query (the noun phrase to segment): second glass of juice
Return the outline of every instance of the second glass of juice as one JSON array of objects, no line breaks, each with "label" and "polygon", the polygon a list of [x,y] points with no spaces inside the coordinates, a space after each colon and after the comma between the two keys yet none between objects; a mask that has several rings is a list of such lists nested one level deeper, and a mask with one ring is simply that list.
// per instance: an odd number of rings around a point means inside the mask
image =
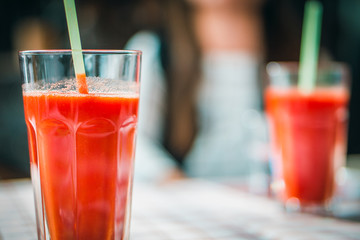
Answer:
[{"label": "second glass of juice", "polygon": [[335,63],[329,63],[319,67],[315,87],[311,92],[303,92],[297,87],[298,81],[298,63],[285,63],[273,62],[267,65],[267,71],[269,78],[269,84],[265,92],[265,98],[266,110],[269,122],[271,151],[271,158],[273,177],[272,188],[287,210],[298,210],[308,212],[326,214],[330,212],[331,201],[336,191],[337,184],[336,179],[345,161],[346,156],[347,128],[348,112],[347,107],[349,98],[347,69],[343,64]]},{"label": "second glass of juice", "polygon": [[29,145],[31,174],[35,198],[38,239],[83,240],[128,239],[130,214],[136,127],[137,123],[139,95],[139,78],[141,51],[83,51],[87,80],[86,87],[89,93],[78,93],[79,86],[74,76],[72,51],[53,51],[28,51],[20,52],[20,64],[23,81],[23,98]]}]

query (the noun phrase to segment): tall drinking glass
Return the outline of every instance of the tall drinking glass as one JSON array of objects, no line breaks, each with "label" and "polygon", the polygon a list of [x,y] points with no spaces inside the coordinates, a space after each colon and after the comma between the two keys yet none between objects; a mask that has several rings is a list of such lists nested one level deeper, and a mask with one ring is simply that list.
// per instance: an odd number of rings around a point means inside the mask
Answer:
[{"label": "tall drinking glass", "polygon": [[29,145],[30,157],[31,175],[35,198],[38,239],[54,239],[63,240],[76,239],[80,240],[128,239],[130,215],[136,129],[137,123],[139,95],[139,78],[141,55],[140,51],[102,50],[87,50],[83,52],[89,94],[78,94],[71,50],[51,50],[49,51],[22,51],[19,55],[23,84],[23,98]]},{"label": "tall drinking glass", "polygon": [[304,92],[297,88],[298,80],[298,63],[280,63],[272,62],[267,67],[267,71],[270,81],[265,93],[265,100],[270,129],[271,153],[273,176],[272,188],[284,204],[286,210],[298,210],[308,212],[325,214],[330,213],[331,201],[335,193],[337,184],[336,180],[340,169],[345,164],[348,114],[347,106],[349,97],[347,68],[343,65],[338,63],[330,63],[319,67],[315,87],[311,92]]}]

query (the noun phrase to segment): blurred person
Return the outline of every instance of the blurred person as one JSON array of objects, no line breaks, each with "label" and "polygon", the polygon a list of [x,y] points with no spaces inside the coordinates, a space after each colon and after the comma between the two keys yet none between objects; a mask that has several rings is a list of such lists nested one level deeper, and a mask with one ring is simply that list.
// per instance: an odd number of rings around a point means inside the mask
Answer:
[{"label": "blurred person", "polygon": [[[299,57],[303,11],[305,1],[299,0],[218,0],[214,1],[200,0],[143,0],[135,13],[135,23],[144,30],[134,35],[127,44],[126,48],[143,50],[143,61],[138,140],[136,157],[135,178],[151,180],[166,179],[173,176],[208,177],[241,177],[249,175],[256,164],[266,164],[266,125],[263,113],[262,96],[264,73],[264,65],[270,61],[298,61]],[[331,60],[336,54],[338,27],[337,11],[338,1],[323,1],[324,7],[321,59]]]},{"label": "blurred person", "polygon": [[138,141],[136,157],[135,178],[156,180],[168,177],[175,173],[175,176],[206,177],[236,177],[248,175],[253,161],[262,158],[266,160],[266,156],[261,156],[262,146],[266,139],[266,129],[261,107],[262,100],[260,68],[265,59],[264,28],[262,12],[264,2],[260,0],[219,0],[215,1],[197,0],[176,0],[174,1],[143,1],[143,5],[138,11],[139,18],[146,23],[151,23],[144,27],[148,31],[141,31],[129,41],[127,48],[144,50],[143,59]]},{"label": "blurred person", "polygon": [[199,126],[198,131],[192,146],[185,159],[184,168],[187,175],[197,177],[241,177],[250,173],[253,162],[259,158],[252,149],[256,148],[261,151],[260,141],[265,142],[265,123],[261,113],[261,91],[259,71],[264,55],[264,42],[262,17],[261,12],[263,1],[259,0],[226,0],[218,1],[192,0],[193,15],[192,20],[196,39],[201,52],[200,65],[201,77],[197,91],[195,101]]}]

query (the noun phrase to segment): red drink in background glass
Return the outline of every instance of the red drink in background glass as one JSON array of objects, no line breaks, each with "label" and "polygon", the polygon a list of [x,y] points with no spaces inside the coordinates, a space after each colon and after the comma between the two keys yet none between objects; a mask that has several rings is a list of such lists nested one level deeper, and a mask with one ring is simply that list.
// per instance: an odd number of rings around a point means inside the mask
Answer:
[{"label": "red drink in background glass", "polygon": [[266,109],[270,120],[272,135],[272,148],[273,156],[280,158],[275,160],[279,166],[278,178],[283,179],[285,187],[282,193],[282,199],[297,198],[302,204],[325,204],[332,196],[334,192],[335,178],[336,169],[343,164],[337,161],[344,160],[343,157],[346,145],[347,111],[348,93],[343,89],[318,89],[309,94],[305,95],[294,88],[286,90],[278,90],[269,88],[266,92]]},{"label": "red drink in background glass", "polygon": [[298,208],[305,211],[320,211],[328,209],[336,190],[336,181],[338,172],[345,163],[347,139],[347,124],[348,114],[347,107],[349,99],[348,87],[344,83],[344,74],[342,67],[332,68],[320,71],[317,86],[310,92],[303,92],[297,88],[297,66],[289,63],[274,63],[268,67],[270,83],[265,92],[265,101],[270,130],[271,156],[273,175],[272,189],[286,206]]}]

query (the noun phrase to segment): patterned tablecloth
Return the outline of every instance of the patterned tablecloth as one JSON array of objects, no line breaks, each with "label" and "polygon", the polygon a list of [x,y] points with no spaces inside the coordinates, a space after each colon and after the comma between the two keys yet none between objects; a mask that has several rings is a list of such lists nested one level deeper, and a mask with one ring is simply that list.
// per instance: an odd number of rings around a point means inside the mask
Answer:
[{"label": "patterned tablecloth", "polygon": [[[268,198],[254,195],[223,185],[200,180],[186,180],[158,186],[136,183],[134,187],[131,229],[131,240],[204,240],[221,239],[228,240],[257,239],[296,240],[305,239],[314,240],[318,239],[341,240],[360,239],[360,222],[353,222],[332,218],[327,218],[303,214],[286,214],[276,202]],[[0,181],[0,240],[36,240],[36,231],[32,190],[30,180]]]}]

